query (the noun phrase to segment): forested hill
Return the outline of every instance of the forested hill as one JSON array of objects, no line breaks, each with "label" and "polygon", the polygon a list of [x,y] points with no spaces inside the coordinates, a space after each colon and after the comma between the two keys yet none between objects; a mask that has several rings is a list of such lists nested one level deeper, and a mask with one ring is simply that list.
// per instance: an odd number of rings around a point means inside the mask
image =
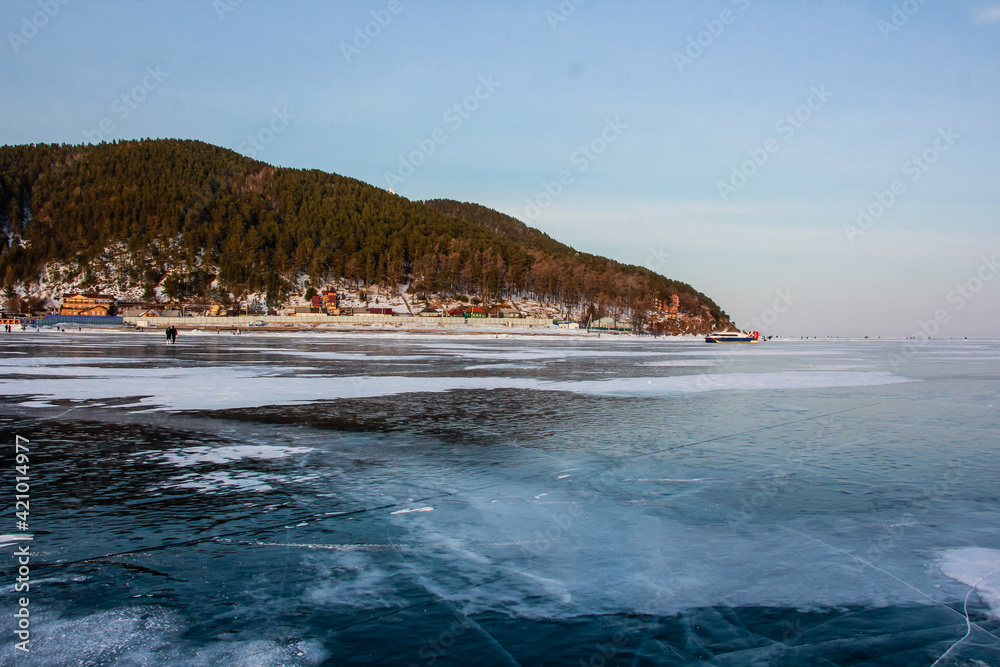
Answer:
[{"label": "forested hill", "polygon": [[553,255],[563,257],[580,255],[574,249],[553,239],[546,234],[525,224],[517,219],[484,206],[473,203],[464,203],[451,200],[437,199],[422,202],[443,214],[463,219],[485,228],[522,245]]},{"label": "forested hill", "polygon": [[681,296],[682,309],[688,312],[697,312],[699,305],[707,305],[713,317],[728,320],[708,297],[685,283],[666,278],[644,267],[620,264],[603,257],[580,252],[564,244],[510,216],[478,204],[439,199],[426,201],[425,204],[445,214],[471,222],[494,232],[527,248],[541,252],[548,260],[556,260],[566,266],[583,266],[599,271],[606,266],[627,275],[639,276],[646,284],[651,285],[650,293],[659,296],[676,293]]},{"label": "forested hill", "polygon": [[525,295],[575,308],[618,314],[650,308],[650,300],[679,293],[684,311],[729,323],[714,302],[689,286],[639,268],[580,253],[521,223],[484,207],[454,202],[414,202],[354,179],[315,170],[278,168],[202,142],[185,140],[142,140],[79,146],[46,144],[0,147],[0,253],[0,272],[4,285],[29,289],[57,267],[62,279],[80,276],[79,286],[121,291],[141,286],[148,296],[158,287],[171,298],[241,298],[248,293],[266,293],[268,303],[276,306],[301,286],[304,274],[314,286],[338,279],[385,285],[407,284],[423,293],[476,295],[492,301]]}]

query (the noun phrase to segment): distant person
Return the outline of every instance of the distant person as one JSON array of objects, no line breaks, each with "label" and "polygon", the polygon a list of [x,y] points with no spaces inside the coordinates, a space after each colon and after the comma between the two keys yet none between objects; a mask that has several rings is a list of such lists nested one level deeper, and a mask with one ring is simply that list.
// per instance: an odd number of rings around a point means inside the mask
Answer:
[{"label": "distant person", "polygon": [[166,330],[166,334],[167,342],[171,344],[175,344],[178,332],[176,328],[171,325]]}]

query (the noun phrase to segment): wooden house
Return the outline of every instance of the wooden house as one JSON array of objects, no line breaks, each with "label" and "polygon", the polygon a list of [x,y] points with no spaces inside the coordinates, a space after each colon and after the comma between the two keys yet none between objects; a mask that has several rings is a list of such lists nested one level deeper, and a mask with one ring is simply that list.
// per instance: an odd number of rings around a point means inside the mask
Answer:
[{"label": "wooden house", "polygon": [[73,293],[64,297],[60,311],[60,315],[73,316],[108,316],[114,306],[115,298],[110,295],[91,293]]}]

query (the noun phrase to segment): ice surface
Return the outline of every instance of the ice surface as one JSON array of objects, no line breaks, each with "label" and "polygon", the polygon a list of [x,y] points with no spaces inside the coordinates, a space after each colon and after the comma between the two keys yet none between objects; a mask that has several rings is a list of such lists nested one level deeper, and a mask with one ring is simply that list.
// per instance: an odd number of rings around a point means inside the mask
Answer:
[{"label": "ice surface", "polygon": [[[34,664],[297,664],[371,662],[426,665],[427,649],[457,622],[470,627],[435,664],[532,664],[540,654],[559,664],[588,663],[621,619],[648,614],[654,627],[619,646],[621,664],[842,664],[863,658],[872,664],[930,664],[953,646],[949,664],[1000,664],[1000,509],[996,501],[995,435],[1000,426],[1000,343],[930,342],[902,364],[889,363],[903,342],[769,342],[737,351],[686,341],[385,338],[334,336],[211,338],[174,349],[123,337],[121,345],[95,336],[34,345],[31,358],[0,357],[0,407],[11,428],[44,445],[37,473],[48,510],[35,543],[57,567],[39,571],[37,638],[57,648]],[[4,338],[0,350],[18,352],[20,343]],[[969,591],[970,626],[961,610]],[[0,632],[11,636],[8,613]]]},{"label": "ice surface", "polygon": [[139,397],[133,405],[156,409],[190,410],[246,408],[334,399],[372,397],[419,392],[440,392],[464,389],[511,389],[570,392],[583,394],[657,397],[713,391],[750,391],[884,385],[909,381],[902,377],[886,371],[792,371],[757,373],[707,373],[681,376],[626,378],[585,381],[547,381],[538,379],[510,377],[434,377],[296,374],[297,367],[270,366],[264,369],[240,367],[164,369],[109,368],[105,369],[53,368],[48,370],[61,377],[18,380],[0,380],[0,388],[5,394],[41,396],[50,401],[106,400],[117,397]]},{"label": "ice surface", "polygon": [[789,371],[765,373],[727,373],[675,376],[656,378],[622,378],[609,380],[569,383],[550,383],[546,388],[598,395],[609,395],[658,397],[680,394],[714,391],[752,391],[872,386],[891,384],[910,381],[899,376],[886,372],[863,373],[847,371]]},{"label": "ice surface", "polygon": [[713,367],[721,365],[719,361],[713,361],[686,357],[682,359],[671,359],[645,362],[641,365],[652,367]]},{"label": "ice surface", "polygon": [[303,447],[293,447],[269,445],[251,445],[247,444],[224,447],[210,447],[204,446],[192,447],[180,450],[173,450],[148,454],[134,454],[134,456],[148,456],[164,463],[181,467],[195,465],[202,463],[212,463],[221,464],[242,459],[258,459],[263,460],[281,458],[309,452],[313,448]]},{"label": "ice surface", "polygon": [[[17,652],[16,665],[92,665],[115,664],[155,667],[159,665],[180,664],[195,666],[226,665],[245,665],[249,667],[269,667],[273,665],[305,666],[320,664],[330,656],[317,641],[307,641],[284,644],[261,639],[223,641],[207,646],[199,646],[182,637],[188,625],[179,614],[156,606],[141,605],[119,610],[100,612],[79,617],[54,617],[32,627],[32,653]],[[13,642],[4,645],[4,664],[13,664]]]},{"label": "ice surface", "polygon": [[164,488],[190,489],[203,493],[213,493],[239,491],[263,493],[274,489],[267,481],[274,480],[273,476],[249,472],[233,473],[226,471],[214,471],[216,472],[196,473],[171,478],[164,484]]}]

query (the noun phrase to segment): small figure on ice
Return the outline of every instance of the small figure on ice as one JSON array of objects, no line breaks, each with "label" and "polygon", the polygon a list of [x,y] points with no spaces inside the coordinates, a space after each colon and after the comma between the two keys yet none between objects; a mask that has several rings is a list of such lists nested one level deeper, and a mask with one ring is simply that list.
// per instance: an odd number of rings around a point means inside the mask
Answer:
[{"label": "small figure on ice", "polygon": [[172,325],[166,329],[166,339],[169,344],[175,344],[178,333],[177,329]]}]

